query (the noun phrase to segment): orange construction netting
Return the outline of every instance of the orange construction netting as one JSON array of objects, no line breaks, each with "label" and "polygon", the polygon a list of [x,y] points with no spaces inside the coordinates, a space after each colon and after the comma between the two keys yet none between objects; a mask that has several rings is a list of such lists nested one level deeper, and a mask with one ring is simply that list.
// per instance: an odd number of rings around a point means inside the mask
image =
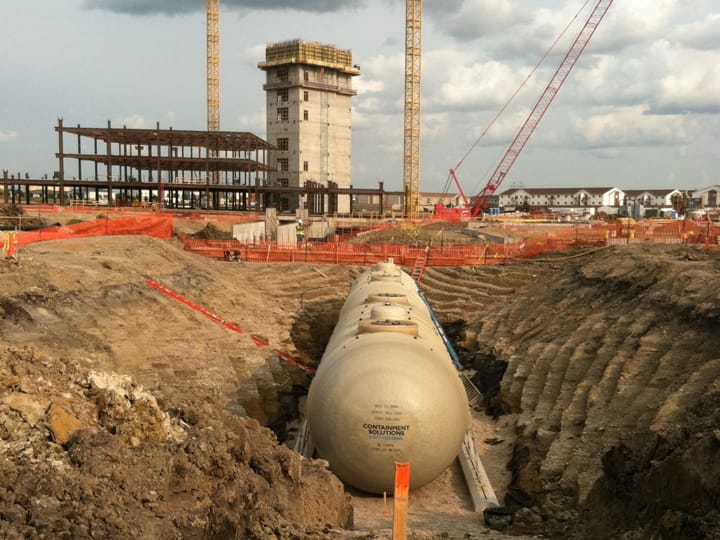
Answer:
[{"label": "orange construction netting", "polygon": [[[420,260],[425,260],[425,266],[475,266],[507,262],[511,260],[535,257],[545,252],[626,244],[653,243],[700,245],[707,249],[720,249],[720,228],[709,221],[677,220],[649,220],[645,221],[619,220],[615,222],[598,222],[565,227],[543,228],[538,224],[507,224],[503,229],[509,234],[504,243],[479,245],[424,247],[389,244],[346,243],[338,241],[308,242],[301,246],[271,242],[240,243],[236,240],[207,240],[188,237],[183,240],[185,250],[211,258],[252,262],[266,262],[366,265],[384,261],[391,257],[399,265],[412,267]],[[140,235],[163,239],[172,238],[174,219],[189,219],[166,213],[119,214],[112,218],[100,216],[96,220],[21,232],[5,239],[5,252],[14,252],[14,247],[41,241],[107,235]],[[203,216],[208,222],[218,216]],[[524,239],[515,241],[508,240],[519,237]]]},{"label": "orange construction netting", "polygon": [[99,218],[93,221],[86,221],[73,224],[56,226],[21,232],[17,235],[17,245],[21,246],[42,241],[72,238],[76,238],[106,235],[140,235],[163,239],[170,239],[173,234],[173,218],[169,215],[144,215],[131,217],[113,218]]},{"label": "orange construction netting", "polygon": [[537,234],[538,227],[512,227],[512,233],[525,232],[531,233],[523,240],[501,243],[444,247],[415,247],[391,244],[362,244],[338,242],[308,242],[301,246],[271,242],[242,243],[236,240],[208,240],[192,238],[184,238],[184,248],[188,251],[211,258],[252,262],[265,262],[366,265],[384,261],[391,257],[397,265],[413,267],[419,259],[426,258],[425,266],[475,266],[500,263],[539,256],[546,252],[618,245],[652,243],[703,245],[707,249],[720,249],[720,228],[707,222],[657,220],[652,222],[622,223],[602,223],[556,229]]}]

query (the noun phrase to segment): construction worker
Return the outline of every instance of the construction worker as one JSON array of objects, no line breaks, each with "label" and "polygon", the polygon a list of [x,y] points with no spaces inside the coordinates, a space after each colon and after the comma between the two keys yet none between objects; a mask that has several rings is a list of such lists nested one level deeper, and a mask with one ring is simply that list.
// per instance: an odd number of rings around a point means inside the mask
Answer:
[{"label": "construction worker", "polygon": [[302,245],[304,238],[305,233],[302,219],[298,219],[298,221],[296,227],[296,236],[298,248]]}]

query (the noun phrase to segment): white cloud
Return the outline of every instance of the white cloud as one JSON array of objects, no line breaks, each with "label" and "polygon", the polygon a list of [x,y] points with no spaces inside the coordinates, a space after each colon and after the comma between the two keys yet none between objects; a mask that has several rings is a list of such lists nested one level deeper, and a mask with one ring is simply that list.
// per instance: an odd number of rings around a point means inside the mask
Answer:
[{"label": "white cloud", "polygon": [[436,105],[443,108],[484,109],[497,107],[502,99],[506,99],[519,84],[520,80],[517,73],[505,64],[495,61],[481,62],[468,65],[459,64],[453,69],[445,68],[437,94],[428,98],[428,106]]},{"label": "white cloud", "polygon": [[383,81],[378,79],[370,79],[361,77],[357,79],[354,85],[355,90],[357,91],[358,95],[362,95],[381,92],[385,89],[385,85]]},{"label": "white cloud", "polygon": [[516,9],[509,0],[469,0],[453,3],[461,5],[451,5],[447,3],[429,4],[427,11],[432,17],[436,25],[449,35],[461,41],[475,39],[481,36],[487,36],[502,33],[522,16],[522,11]]},{"label": "white cloud", "polygon": [[237,119],[236,125],[228,128],[232,130],[246,131],[258,134],[263,134],[266,130],[266,116],[265,111],[248,114],[241,114]]},{"label": "white cloud", "polygon": [[266,51],[267,44],[263,43],[259,43],[242,49],[238,55],[240,59],[241,58],[250,62],[257,63],[265,59]]},{"label": "white cloud", "polygon": [[720,13],[711,13],[706,15],[704,19],[676,26],[668,35],[668,39],[678,42],[684,46],[701,50],[706,49],[712,50],[717,48],[720,41]]},{"label": "white cloud", "polygon": [[0,131],[0,142],[11,142],[16,140],[17,138],[17,132],[13,131]]},{"label": "white cloud", "polygon": [[145,118],[141,115],[137,114],[133,114],[130,116],[122,119],[119,122],[120,125],[125,126],[129,129],[142,129],[146,128],[146,123]]},{"label": "white cloud", "polygon": [[720,50],[710,51],[702,51],[673,48],[668,42],[664,41],[656,46],[655,54],[664,58],[666,68],[657,79],[657,93],[653,101],[653,111],[664,112],[709,112],[720,113]]},{"label": "white cloud", "polygon": [[422,126],[421,135],[422,141],[430,142],[441,141],[445,139],[450,132],[450,114],[446,113],[425,114],[421,115],[421,122]]},{"label": "white cloud", "polygon": [[574,128],[579,138],[585,141],[589,146],[598,148],[618,148],[652,146],[680,145],[688,143],[691,139],[691,133],[695,128],[693,120],[683,116],[672,116],[668,115],[660,116],[646,114],[646,109],[642,107],[634,107],[616,108],[609,112],[581,117],[576,115],[572,122]]},{"label": "white cloud", "polygon": [[616,2],[609,8],[601,25],[593,38],[592,43],[594,50],[603,50],[608,49],[616,51],[635,44],[645,45],[666,36],[667,28],[675,24],[682,9],[678,4],[682,4],[685,0],[634,0],[630,2]]}]

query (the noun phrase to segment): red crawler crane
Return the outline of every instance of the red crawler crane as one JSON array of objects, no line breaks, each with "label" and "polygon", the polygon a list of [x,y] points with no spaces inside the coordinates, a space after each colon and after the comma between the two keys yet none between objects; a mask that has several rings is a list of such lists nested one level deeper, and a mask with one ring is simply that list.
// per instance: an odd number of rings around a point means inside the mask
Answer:
[{"label": "red crawler crane", "polygon": [[[501,160],[485,186],[477,195],[473,196],[470,202],[465,209],[460,208],[461,214],[467,214],[468,207],[472,216],[476,216],[484,211],[489,201],[507,175],[522,150],[552,102],[594,33],[594,32],[614,0],[599,0],[595,7],[548,84]],[[450,173],[464,200],[466,199],[455,174],[455,170],[451,169]]]}]

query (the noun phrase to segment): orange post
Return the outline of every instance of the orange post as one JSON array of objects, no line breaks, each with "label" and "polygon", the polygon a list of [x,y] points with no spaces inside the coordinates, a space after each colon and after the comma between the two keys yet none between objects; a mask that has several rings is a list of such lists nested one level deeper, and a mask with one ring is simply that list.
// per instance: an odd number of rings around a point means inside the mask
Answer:
[{"label": "orange post", "polygon": [[395,462],[395,480],[393,512],[393,523],[392,540],[406,540],[407,536],[408,495],[409,490],[410,468],[410,463]]},{"label": "orange post", "polygon": [[6,257],[14,257],[16,249],[17,241],[17,234],[16,230],[11,232],[6,235],[7,252]]}]

